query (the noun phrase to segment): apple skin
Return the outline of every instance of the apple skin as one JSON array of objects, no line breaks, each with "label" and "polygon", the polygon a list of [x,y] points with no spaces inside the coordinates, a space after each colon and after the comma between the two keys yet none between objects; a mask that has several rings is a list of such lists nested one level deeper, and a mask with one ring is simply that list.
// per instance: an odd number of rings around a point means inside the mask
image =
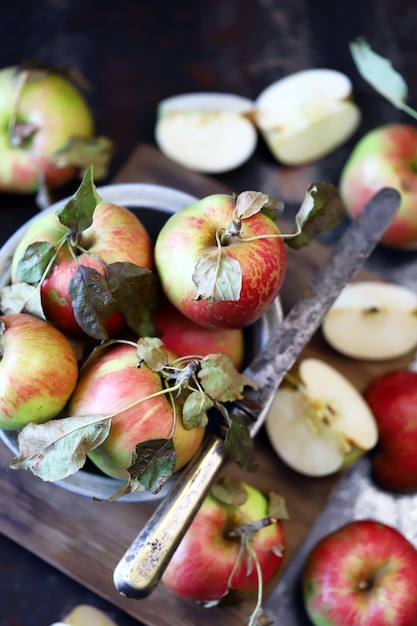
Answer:
[{"label": "apple skin", "polygon": [[[242,274],[242,287],[239,301],[216,301],[208,299],[195,300],[196,288],[192,278],[197,261],[204,254],[217,251],[215,235],[218,229],[225,229],[231,225],[233,212],[235,206],[233,197],[225,194],[214,194],[203,199],[194,204],[171,215],[159,233],[155,245],[155,263],[165,293],[172,303],[185,315],[197,323],[209,327],[240,328],[246,327],[258,320],[270,305],[279,292],[284,279],[286,264],[286,250],[280,237],[259,239],[251,242],[236,241],[222,248],[226,254],[240,263]],[[251,237],[269,234],[279,235],[278,227],[264,213],[258,213],[242,221],[242,237]]]},{"label": "apple skin", "polygon": [[417,550],[399,530],[372,519],[351,521],[322,538],[311,550],[304,564],[302,575],[302,589],[304,605],[311,622],[316,626],[411,626],[416,623],[417,607],[417,596],[415,592],[417,581]]},{"label": "apple skin", "polygon": [[242,329],[216,328],[208,328],[194,322],[185,316],[164,297],[156,314],[156,323],[161,333],[161,339],[167,347],[180,357],[196,354],[203,356],[211,354],[221,353],[229,355],[236,369],[240,370],[243,366],[244,356],[244,335]]},{"label": "apple skin", "polygon": [[63,334],[47,322],[31,315],[18,313],[0,316],[0,321],[5,324],[5,331],[0,337],[0,428],[7,430],[18,430],[30,422],[42,423],[57,416],[65,406],[77,382],[78,372],[78,364],[71,344]]},{"label": "apple skin", "polygon": [[[68,406],[68,414],[72,416],[93,415],[109,415],[121,411],[112,421],[109,435],[99,447],[87,454],[90,459],[102,472],[112,477],[123,480],[128,478],[127,468],[131,463],[131,457],[137,443],[153,439],[170,437],[174,418],[172,405],[166,394],[145,401],[131,408],[123,409],[133,403],[161,390],[160,377],[143,363],[137,368],[138,359],[136,348],[128,344],[116,344],[102,352],[81,371],[78,383],[73,393]],[[204,437],[205,429],[201,427],[187,430],[182,426],[180,415],[180,405],[178,400],[177,405],[177,421],[173,441],[177,456],[176,471],[182,468],[194,455],[199,448]]]},{"label": "apple skin", "polygon": [[[236,537],[227,537],[228,532],[244,523],[260,520],[268,516],[268,499],[262,492],[246,483],[242,483],[248,494],[246,502],[240,507],[241,515],[235,505],[228,505],[214,497],[211,493],[207,496],[168,565],[162,578],[163,583],[173,591],[182,597],[198,601],[217,600],[227,591],[230,576],[238,557],[240,542]],[[272,550],[280,545],[282,552],[285,547],[285,539],[282,521],[278,521],[257,531],[253,543],[261,568],[264,588],[268,586],[275,577],[280,567],[283,557]],[[232,586],[250,596],[257,592],[258,582],[255,567],[248,571],[248,561],[243,558],[233,577]]]},{"label": "apple skin", "polygon": [[395,492],[412,492],[417,490],[417,372],[402,369],[387,372],[372,380],[364,392],[364,397],[371,409],[378,424],[379,436],[379,442],[372,456],[372,469],[375,480],[385,489]]},{"label": "apple skin", "polygon": [[355,146],[342,170],[339,187],[346,210],[350,217],[355,217],[374,194],[384,187],[393,187],[401,193],[401,204],[398,212],[382,237],[380,242],[395,248],[415,247],[417,243],[417,213],[415,209],[417,198],[417,172],[416,168],[417,144],[417,128],[406,124],[389,124],[377,128],[364,135]]},{"label": "apple skin", "polygon": [[[59,260],[41,286],[42,305],[46,318],[68,336],[80,338],[86,337],[75,319],[69,293],[69,284],[77,269],[77,263],[94,268],[103,275],[105,271],[100,259],[106,263],[120,262],[124,261],[153,270],[153,248],[149,234],[141,222],[133,212],[121,206],[101,201],[95,208],[92,225],[81,234],[80,245],[89,252],[76,254],[77,261],[74,261],[66,245],[60,254]],[[17,247],[12,260],[11,276],[12,282],[16,282],[16,271],[19,260],[29,244],[40,241],[56,244],[68,231],[66,227],[60,223],[54,212],[46,212],[31,224]],[[106,328],[111,337],[117,335],[124,327],[124,319],[116,312],[108,321]]]},{"label": "apple skin", "polygon": [[39,186],[39,175],[42,174],[48,187],[53,188],[68,182],[76,176],[77,169],[73,167],[56,167],[50,160],[51,155],[64,147],[71,137],[92,138],[95,130],[93,116],[89,106],[82,94],[70,81],[57,73],[47,72],[40,80],[27,82],[23,88],[19,98],[18,121],[34,125],[36,129],[34,135],[20,146],[12,146],[6,130],[12,118],[16,93],[15,80],[16,67],[8,67],[0,70],[0,115],[3,131],[0,137],[0,190],[13,193],[35,193]]}]

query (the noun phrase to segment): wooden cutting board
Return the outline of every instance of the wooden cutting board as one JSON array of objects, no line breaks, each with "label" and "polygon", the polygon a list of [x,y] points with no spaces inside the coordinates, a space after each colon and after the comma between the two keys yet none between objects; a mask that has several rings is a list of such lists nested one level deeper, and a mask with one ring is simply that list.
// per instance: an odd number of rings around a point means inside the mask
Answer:
[{"label": "wooden cutting board", "polygon": [[[11,454],[5,446],[0,443],[0,531],[10,538],[148,626],[202,626],[212,624],[236,626],[245,624],[252,605],[246,602],[239,607],[206,609],[177,597],[161,584],[150,598],[138,601],[125,599],[118,594],[113,585],[113,570],[127,547],[153,511],[157,502],[135,503],[101,503],[71,493],[36,478],[29,472],[8,470]],[[256,442],[259,470],[253,474],[243,474],[235,467],[228,467],[226,471],[242,477],[267,492],[272,490],[281,494],[285,497],[291,520],[285,524],[287,544],[283,570],[295,553],[341,478],[340,474],[321,479],[309,479],[292,472],[279,461],[271,449],[265,433],[261,431]],[[117,176],[114,182],[151,182],[170,186],[201,197],[212,193],[230,191],[214,180],[186,171],[167,160],[153,147],[142,144],[132,155],[131,159]],[[287,275],[281,295],[284,311],[288,309],[306,290],[317,269],[330,252],[326,247],[315,242],[310,247],[298,252],[289,251]],[[315,356],[323,359],[336,367],[361,390],[376,375],[392,367],[408,365],[412,356],[382,364],[362,363],[343,358],[329,349],[318,332],[301,356]],[[356,278],[379,278],[363,269]]]}]

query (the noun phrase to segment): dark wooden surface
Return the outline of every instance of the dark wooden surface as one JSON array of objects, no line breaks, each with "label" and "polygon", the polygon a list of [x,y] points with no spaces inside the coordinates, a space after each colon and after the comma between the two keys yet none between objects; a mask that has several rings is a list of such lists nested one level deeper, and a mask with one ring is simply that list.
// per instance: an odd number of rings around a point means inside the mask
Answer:
[{"label": "dark wooden surface", "polygon": [[[0,66],[12,65],[30,58],[76,67],[93,86],[88,95],[97,120],[97,131],[113,139],[116,149],[107,182],[112,180],[140,142],[152,143],[156,106],[160,99],[180,92],[208,90],[231,91],[253,98],[266,86],[278,78],[300,69],[323,66],[344,71],[352,78],[356,100],[363,111],[363,121],[356,135],[335,153],[313,165],[300,168],[282,168],[274,161],[261,142],[251,160],[240,169],[215,178],[217,182],[236,191],[251,188],[283,198],[291,209],[300,201],[309,182],[321,179],[337,184],[341,168],[358,137],[371,128],[390,121],[411,121],[405,115],[394,109],[359,78],[349,54],[348,42],[358,35],[366,36],[373,47],[389,57],[409,84],[409,102],[417,106],[416,52],[417,5],[406,0],[343,0],[335,1],[285,0],[184,0],[180,2],[135,0],[68,2],[56,0],[21,1],[3,6],[0,27]],[[5,536],[0,535],[0,622],[1,626],[49,626],[75,604],[86,602],[105,608],[120,626],[133,626],[137,621]],[[33,197],[2,195],[0,199],[1,241],[6,240],[16,228],[37,211]],[[373,267],[400,266],[414,255],[378,250],[369,264]],[[15,493],[1,505],[0,514],[4,523],[17,503]],[[45,510],[40,503],[32,515],[44,520]],[[68,195],[74,188],[70,186],[57,192],[57,197]],[[54,521],[52,517],[49,521],[49,533],[54,534]]]}]

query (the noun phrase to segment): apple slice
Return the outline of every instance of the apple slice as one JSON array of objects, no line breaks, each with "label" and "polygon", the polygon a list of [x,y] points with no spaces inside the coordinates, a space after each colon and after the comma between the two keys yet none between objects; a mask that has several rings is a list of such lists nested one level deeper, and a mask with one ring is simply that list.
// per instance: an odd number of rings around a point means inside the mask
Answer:
[{"label": "apple slice", "polygon": [[116,623],[112,620],[101,610],[91,605],[81,604],[73,608],[69,614],[65,617],[63,621],[52,624],[52,626],[116,626]]},{"label": "apple slice", "polygon": [[237,168],[250,158],[256,148],[258,137],[257,131],[252,121],[254,105],[252,100],[234,94],[202,92],[184,94],[171,97],[159,103],[155,131],[155,140],[160,150],[169,158],[194,171],[211,174],[218,174]]},{"label": "apple slice", "polygon": [[346,285],[323,320],[322,325],[322,333],[329,345],[343,355],[358,359],[377,361],[397,358],[413,350],[417,345],[417,295],[409,288],[392,283],[373,281],[361,281]]},{"label": "apple slice", "polygon": [[308,358],[300,363],[298,372],[300,383],[294,387],[281,386],[278,390],[265,424],[267,434],[272,446],[280,458],[294,470],[308,476],[325,476],[331,474],[352,463],[376,445],[378,434],[376,422],[367,404],[358,390],[341,374],[333,367],[318,359]]},{"label": "apple slice", "polygon": [[352,85],[350,79],[344,74],[334,70],[317,68],[297,72],[275,82],[261,92],[255,102],[255,121],[259,129],[274,157],[280,162],[287,165],[299,165],[324,157],[348,140],[358,128],[361,118],[361,112],[352,99]]}]

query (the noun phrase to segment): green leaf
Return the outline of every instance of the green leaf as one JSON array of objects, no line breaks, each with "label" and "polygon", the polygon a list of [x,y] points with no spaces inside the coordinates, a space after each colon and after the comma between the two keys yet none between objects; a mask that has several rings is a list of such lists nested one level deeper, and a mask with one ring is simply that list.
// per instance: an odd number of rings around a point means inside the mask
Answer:
[{"label": "green leaf", "polygon": [[172,475],[174,471],[176,463],[176,454],[172,439],[155,439],[139,443],[136,447],[135,452],[135,457],[132,463],[128,468],[129,473],[133,479],[140,482],[146,490],[152,493],[158,493],[163,486]]},{"label": "green leaf", "polygon": [[117,305],[117,309],[124,317],[129,327],[140,336],[157,335],[157,329],[154,319],[158,303],[158,282],[156,274],[145,268],[126,262],[117,262],[106,265],[106,272],[109,288]]},{"label": "green leaf", "polygon": [[227,454],[230,460],[237,463],[244,471],[250,472],[256,469],[254,444],[249,432],[247,425],[243,418],[237,415],[230,414],[231,424],[225,439],[225,446]]},{"label": "green leaf", "polygon": [[211,490],[211,494],[217,499],[226,504],[236,506],[240,506],[244,504],[248,498],[248,494],[241,480],[231,477],[222,477],[217,479]]},{"label": "green leaf", "polygon": [[20,313],[22,312],[29,313],[41,319],[46,319],[43,309],[41,299],[41,292],[38,287],[24,283],[16,283],[14,284],[5,286],[0,292],[0,309],[3,314]]},{"label": "green leaf", "polygon": [[201,360],[198,377],[205,392],[212,398],[220,402],[232,402],[243,397],[243,391],[245,386],[250,386],[256,389],[256,385],[243,374],[237,371],[230,357],[225,354],[209,354]]},{"label": "green leaf", "polygon": [[395,107],[403,110],[416,119],[417,113],[405,104],[408,93],[408,87],[401,74],[396,71],[389,60],[373,51],[365,38],[359,37],[349,45],[352,56],[359,73],[373,88],[390,102]]},{"label": "green leaf", "polygon": [[72,234],[77,234],[90,227],[93,221],[93,215],[96,207],[102,200],[96,189],[93,178],[93,168],[89,167],[85,173],[80,185],[76,192],[62,208],[57,210],[56,214],[60,222],[64,225],[68,227]]},{"label": "green leaf", "polygon": [[152,371],[159,372],[169,364],[169,355],[164,343],[157,337],[141,337],[137,343],[137,354],[140,362],[144,362]]},{"label": "green leaf", "polygon": [[56,167],[75,167],[85,172],[90,167],[94,167],[94,173],[96,181],[105,177],[108,173],[109,165],[113,150],[113,142],[108,138],[104,136],[94,137],[95,138],[74,137],[70,138],[64,146],[50,156],[49,159]]},{"label": "green leaf", "polygon": [[106,278],[99,273],[96,269],[84,266],[79,264],[75,273],[70,282],[69,289],[69,293],[76,321],[86,334],[98,340],[103,341],[108,340],[108,334],[105,328],[106,322],[110,316],[116,309],[116,304],[108,285]]},{"label": "green leaf", "polygon": [[269,198],[267,195],[260,192],[250,191],[240,193],[237,197],[234,214],[238,219],[246,219],[260,212],[265,205],[269,202]]},{"label": "green leaf", "polygon": [[294,231],[297,235],[284,238],[286,244],[295,249],[299,249],[310,244],[317,234],[336,227],[345,216],[345,212],[338,189],[330,183],[325,182],[313,183],[309,186],[302,204],[295,218],[296,223],[296,227]]},{"label": "green leaf", "polygon": [[182,411],[182,420],[184,428],[188,430],[197,427],[202,427],[206,426],[208,422],[207,411],[214,406],[213,402],[206,394],[196,390],[191,392],[187,397],[184,403]]},{"label": "green leaf", "polygon": [[36,242],[29,245],[25,250],[22,257],[18,261],[16,272],[16,277],[18,281],[25,282],[31,284],[35,284],[42,280],[49,265],[52,267],[53,263],[52,262],[57,255],[55,246],[54,246],[48,242]]},{"label": "green leaf", "polygon": [[195,300],[208,299],[218,301],[239,301],[242,283],[242,274],[239,262],[231,258],[221,249],[220,250],[202,255],[197,262],[192,278],[196,288],[196,293]]},{"label": "green leaf", "polygon": [[268,495],[269,501],[269,505],[268,512],[271,517],[277,520],[288,520],[289,516],[285,502],[285,498],[281,495],[271,491]]},{"label": "green leaf", "polygon": [[85,416],[81,417],[68,417],[51,420],[43,424],[30,423],[23,428],[18,437],[19,449],[19,455],[12,460],[9,466],[13,469],[27,469],[42,480],[55,482],[63,479],[79,470],[85,463],[87,453],[100,445],[107,437],[110,429],[111,419],[101,416]]}]

